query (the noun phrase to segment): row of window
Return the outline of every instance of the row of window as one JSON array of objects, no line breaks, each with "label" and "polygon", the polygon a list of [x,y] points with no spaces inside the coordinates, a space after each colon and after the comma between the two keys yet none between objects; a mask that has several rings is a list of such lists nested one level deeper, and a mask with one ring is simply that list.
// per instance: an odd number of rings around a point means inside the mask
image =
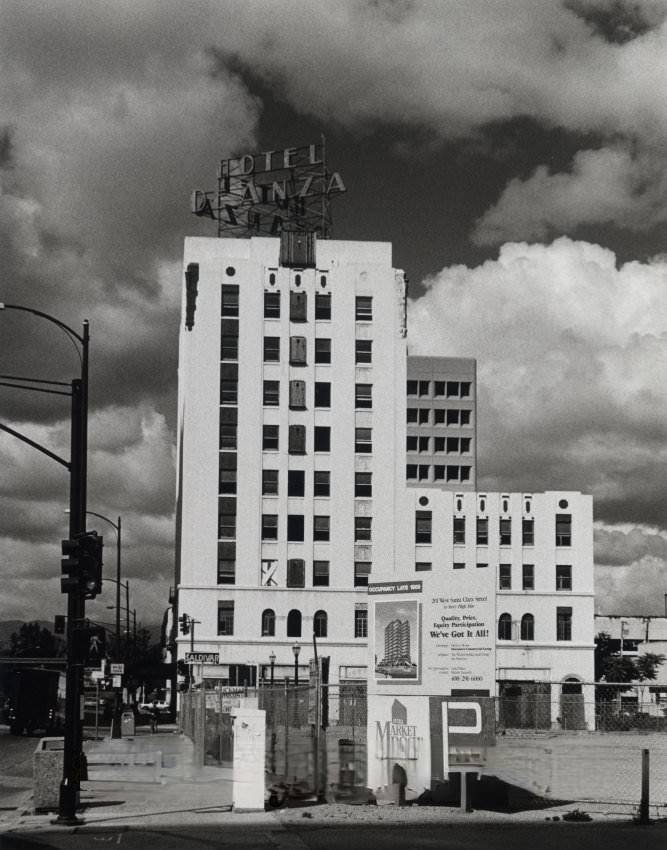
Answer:
[{"label": "row of window", "polygon": [[[221,364],[221,404],[237,404],[238,388],[238,373],[231,370],[239,368],[233,364]],[[289,380],[289,409],[306,409],[306,382],[301,380]],[[331,382],[315,382],[313,386],[313,407],[318,408],[331,408]],[[263,380],[262,397],[264,406],[280,406],[280,380]],[[362,383],[356,383],[354,399],[355,409],[372,409],[372,384]]]},{"label": "row of window", "polygon": [[[234,600],[227,600],[218,602],[218,635],[234,636]],[[286,623],[286,638],[300,638],[302,634],[302,613],[297,609],[293,609],[288,612]],[[368,634],[367,608],[359,606],[354,610],[354,638],[366,638]],[[274,637],[276,633],[276,617],[274,609],[265,609],[261,615],[261,637]],[[317,610],[313,617],[313,634],[318,638],[326,638],[328,634],[328,616],[325,610]]]},{"label": "row of window", "polygon": [[[572,591],[572,565],[557,564],[555,568],[555,587],[557,591]],[[499,590],[512,590],[512,564],[499,564],[498,582]],[[523,589],[534,589],[534,566],[524,564],[522,577],[523,581]],[[527,582],[527,572],[529,573]]]},{"label": "row of window", "polygon": [[[261,585],[267,587],[276,587],[282,584],[287,587],[296,588],[306,588],[306,563],[304,559],[298,558],[287,559],[284,583],[280,574],[277,559],[266,558],[261,561]],[[236,565],[236,544],[232,542],[218,541],[218,584],[227,584],[232,585],[236,583],[235,569]],[[313,587],[328,587],[330,583],[330,562],[326,560],[314,560],[312,564],[311,581]],[[353,587],[367,587],[372,566],[370,561],[354,561],[353,582]]]},{"label": "row of window", "polygon": [[406,450],[410,452],[429,453],[458,453],[465,454],[470,452],[472,438],[468,437],[438,437],[408,435],[406,439]]},{"label": "row of window", "polygon": [[[287,514],[286,519],[286,541],[291,542],[304,542],[305,518],[303,514]],[[319,542],[329,542],[331,538],[330,515],[313,515],[312,540]],[[279,514],[262,514],[261,528],[262,540],[267,541],[276,541],[280,539],[279,528]],[[372,517],[366,516],[354,516],[354,541],[371,541],[372,523]]]},{"label": "row of window", "polygon": [[[572,514],[557,514],[555,524],[555,545],[561,547],[571,547],[572,535]],[[489,519],[484,517],[476,517],[475,539],[476,545],[489,545]],[[498,541],[501,546],[512,545],[512,518],[499,518]],[[534,546],[534,518],[522,518],[521,523],[521,541],[523,546]],[[453,543],[458,544],[466,544],[466,517],[453,517]]]},{"label": "row of window", "polygon": [[[220,413],[220,450],[237,450],[238,432],[237,409],[222,407]],[[306,454],[306,425],[289,425],[288,430],[288,454]],[[313,426],[313,452],[329,453],[331,449],[331,426]],[[278,451],[280,446],[280,426],[265,424],[262,429],[262,451]],[[358,427],[355,431],[354,452],[361,454],[372,454],[372,428]],[[221,468],[230,468],[229,461],[223,461],[221,456]],[[237,468],[234,462],[233,469]]]},{"label": "row of window", "polygon": [[408,407],[406,413],[406,418],[407,424],[428,425],[453,425],[468,426],[471,422],[471,410],[436,408],[420,408]]},{"label": "row of window", "polygon": [[465,398],[470,397],[471,391],[471,381],[436,380],[432,381],[426,380],[407,380],[406,390],[408,396],[458,398]]},{"label": "row of window", "polygon": [[[293,366],[306,366],[308,362],[307,353],[307,341],[305,337],[299,336],[292,336],[289,340],[289,363]],[[263,359],[265,363],[280,362],[281,358],[281,338],[277,336],[265,336],[263,340]],[[332,352],[331,339],[318,337],[314,341],[314,363],[319,364],[332,364]],[[361,365],[372,363],[373,339],[355,339],[355,363]],[[221,360],[238,360],[238,335],[234,336],[225,333],[224,320],[222,341]]]},{"label": "row of window", "polygon": [[[533,614],[528,613],[524,614],[519,623],[513,623],[510,613],[502,613],[498,619],[498,625],[497,634],[498,640],[510,640],[518,638],[524,641],[534,641],[535,623]],[[572,641],[572,607],[556,607],[556,641]]]},{"label": "row of window", "polygon": [[406,464],[406,480],[411,481],[459,481],[464,482],[470,480],[471,468],[469,465],[450,465]]},{"label": "row of window", "polygon": [[[221,317],[239,317],[239,286],[235,284],[223,284],[221,291]],[[304,322],[308,320],[308,299],[306,291],[296,290],[289,290],[289,319],[293,322]],[[264,319],[279,319],[281,315],[281,290],[266,290],[264,294]],[[330,292],[315,292],[314,320],[332,320],[332,297]],[[373,296],[355,296],[355,320],[367,322],[373,320]]]}]

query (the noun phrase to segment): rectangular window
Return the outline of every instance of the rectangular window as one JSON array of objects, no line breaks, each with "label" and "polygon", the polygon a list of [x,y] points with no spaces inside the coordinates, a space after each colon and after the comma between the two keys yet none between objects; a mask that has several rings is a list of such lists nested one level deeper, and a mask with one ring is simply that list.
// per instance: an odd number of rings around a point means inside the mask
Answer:
[{"label": "rectangular window", "polygon": [[306,322],[307,318],[307,292],[291,290],[290,293],[290,322]]},{"label": "rectangular window", "polygon": [[468,481],[470,478],[470,474],[471,466],[460,466],[460,481]]},{"label": "rectangular window", "polygon": [[434,397],[441,397],[445,395],[445,381],[434,381]]},{"label": "rectangular window", "polygon": [[372,340],[362,339],[355,339],[355,364],[370,364],[372,361]]},{"label": "rectangular window", "polygon": [[455,381],[446,381],[446,396],[449,398],[455,398],[459,396],[459,382]]},{"label": "rectangular window", "polygon": [[355,472],[355,486],[354,493],[355,497],[372,498],[372,472]]},{"label": "rectangular window", "polygon": [[432,538],[432,511],[418,511],[415,512],[415,544],[431,544]]},{"label": "rectangular window", "polygon": [[357,561],[354,565],[354,587],[368,586],[369,577],[371,573],[371,562],[361,561]]},{"label": "rectangular window", "polygon": [[330,452],[331,434],[331,428],[328,426],[315,426],[314,431],[314,452]]},{"label": "rectangular window", "polygon": [[407,408],[406,415],[406,420],[408,424],[412,424],[417,423],[418,412],[416,408]]},{"label": "rectangular window", "polygon": [[488,545],[488,518],[478,518],[476,525],[476,543],[479,545]]},{"label": "rectangular window", "polygon": [[314,515],[313,538],[316,541],[321,541],[326,542],[330,540],[330,517],[327,515]]},{"label": "rectangular window", "polygon": [[454,562],[453,565],[453,569],[464,569],[465,567],[465,562]]},{"label": "rectangular window", "polygon": [[355,638],[368,638],[368,612],[366,608],[355,608],[354,615],[354,634]]},{"label": "rectangular window", "polygon": [[500,546],[507,546],[511,545],[511,518],[500,518],[499,524]]},{"label": "rectangular window", "polygon": [[315,364],[331,364],[331,338],[315,338]]},{"label": "rectangular window", "polygon": [[301,470],[288,470],[288,497],[303,497],[305,493],[305,473]]},{"label": "rectangular window", "polygon": [[317,408],[327,408],[331,407],[331,384],[328,382],[315,382],[314,389],[314,406]]},{"label": "rectangular window", "polygon": [[304,538],[304,515],[299,515],[289,514],[287,518],[287,539],[291,542],[303,542]]},{"label": "rectangular window", "polygon": [[[220,468],[219,473],[219,490],[220,494],[230,495],[236,493],[237,489],[237,474],[236,469]],[[224,453],[221,458],[226,456]]]},{"label": "rectangular window", "polygon": [[534,590],[534,564],[522,564],[522,590]]},{"label": "rectangular window", "polygon": [[372,453],[372,428],[359,427],[355,429],[355,453]]},{"label": "rectangular window", "polygon": [[290,348],[289,361],[291,365],[301,366],[307,364],[307,342],[305,337],[299,336],[292,336],[290,339]]},{"label": "rectangular window", "polygon": [[560,565],[556,565],[556,591],[572,591],[572,569],[571,565]]},{"label": "rectangular window", "polygon": [[318,470],[314,472],[314,478],[313,495],[316,497],[330,497],[330,472]]},{"label": "rectangular window", "polygon": [[432,571],[432,562],[415,562],[415,571]]},{"label": "rectangular window", "polygon": [[556,637],[558,641],[572,641],[572,607],[557,607],[557,620],[556,624],[557,628],[557,633]]},{"label": "rectangular window", "polygon": [[317,560],[313,562],[313,586],[329,586],[330,574],[330,561]]},{"label": "rectangular window", "polygon": [[290,425],[288,428],[288,454],[305,454],[306,450],[306,429],[304,425]]},{"label": "rectangular window", "polygon": [[332,302],[331,293],[325,293],[317,292],[315,296],[315,320],[330,320],[332,315]]},{"label": "rectangular window", "polygon": [[372,408],[372,384],[365,384],[357,383],[355,386],[355,409],[368,409]]},{"label": "rectangular window", "polygon": [[262,524],[261,528],[262,534],[262,540],[278,540],[278,514],[262,514]]},{"label": "rectangular window", "polygon": [[280,291],[264,291],[264,318],[275,319],[280,318]]},{"label": "rectangular window", "polygon": [[446,412],[446,425],[459,425],[459,409],[447,409]]},{"label": "rectangular window", "polygon": [[445,447],[446,443],[444,437],[434,437],[434,453],[441,453],[445,452]]},{"label": "rectangular window", "polygon": [[229,360],[238,361],[238,321],[234,319],[223,319],[221,325],[221,360],[225,361]]},{"label": "rectangular window", "polygon": [[418,447],[418,436],[408,435],[406,439],[406,450],[409,452],[416,452]]},{"label": "rectangular window", "polygon": [[372,517],[362,516],[355,516],[354,521],[354,537],[355,541],[371,541],[372,521]]},{"label": "rectangular window", "polygon": [[279,491],[279,471],[276,469],[264,469],[262,472],[262,495],[278,495]]},{"label": "rectangular window", "polygon": [[556,514],[556,546],[571,546],[571,536],[572,518],[571,514]]},{"label": "rectangular window", "polygon": [[372,296],[356,296],[355,301],[355,319],[358,321],[372,321]]},{"label": "rectangular window", "polygon": [[418,408],[418,424],[422,425],[425,424],[429,424],[430,420],[430,408]]},{"label": "rectangular window", "polygon": [[428,464],[419,464],[418,469],[418,480],[425,481],[429,479],[429,470],[430,468]]},{"label": "rectangular window", "polygon": [[511,580],[511,564],[499,564],[499,590],[511,590],[512,583]]},{"label": "rectangular window", "polygon": [[444,409],[436,408],[434,410],[434,425],[440,425],[445,424],[445,418],[446,412]]},{"label": "rectangular window", "polygon": [[263,380],[263,402],[264,406],[279,406],[279,381],[269,380]]},{"label": "rectangular window", "polygon": [[219,524],[218,535],[220,539],[234,539],[236,535],[236,498],[219,498],[219,505],[218,522]]},{"label": "rectangular window", "polygon": [[420,380],[418,383],[418,394],[422,397],[429,396],[430,392],[430,381],[426,380]]},{"label": "rectangular window", "polygon": [[406,480],[417,480],[418,467],[416,464],[406,464]]},{"label": "rectangular window", "polygon": [[427,436],[419,436],[418,439],[418,451],[421,453],[428,453],[429,451],[430,438]]},{"label": "rectangular window", "polygon": [[470,423],[471,412],[468,410],[460,410],[460,425],[469,425]]},{"label": "rectangular window", "polygon": [[218,575],[217,580],[218,584],[226,584],[231,585],[235,584],[235,555],[236,553],[235,544],[230,542],[218,542]]},{"label": "rectangular window", "polygon": [[471,438],[460,438],[460,450],[462,454],[467,454],[470,452],[471,442]]},{"label": "rectangular window", "polygon": [[406,391],[407,395],[417,395],[418,391],[418,381],[414,380],[407,380],[406,385]]},{"label": "rectangular window", "polygon": [[434,480],[436,481],[445,479],[446,469],[445,465],[434,465]]},{"label": "rectangular window", "polygon": [[221,315],[224,317],[238,317],[239,313],[239,285],[223,284],[221,288]]},{"label": "rectangular window", "polygon": [[220,427],[220,449],[237,449],[237,427],[236,423],[227,423],[221,422]]},{"label": "rectangular window", "polygon": [[305,587],[305,563],[303,559],[295,558],[287,560],[287,587]]},{"label": "rectangular window", "polygon": [[471,386],[471,382],[462,381],[460,384],[460,397],[465,398],[470,396]]},{"label": "rectangular window", "polygon": [[446,437],[446,453],[458,453],[459,449],[459,439],[456,437]]},{"label": "rectangular window", "polygon": [[534,546],[534,519],[528,519],[524,518],[522,521],[522,545],[527,546]]},{"label": "rectangular window", "polygon": [[453,540],[454,544],[465,544],[465,517],[453,517]]},{"label": "rectangular window", "polygon": [[306,406],[305,399],[306,388],[305,381],[301,380],[289,380],[289,405],[290,409],[305,409]]},{"label": "rectangular window", "polygon": [[279,362],[280,358],[280,337],[270,336],[272,337],[264,337],[263,342],[263,358],[264,362]]},{"label": "rectangular window", "polygon": [[236,405],[238,402],[238,380],[226,380],[222,379],[220,385],[220,403],[223,405]]},{"label": "rectangular window", "polygon": [[279,425],[263,425],[262,440],[262,446],[263,450],[279,450]]},{"label": "rectangular window", "polygon": [[476,565],[477,568],[482,568],[480,569],[488,568],[488,562],[478,562]]},{"label": "rectangular window", "polygon": [[230,636],[234,634],[234,601],[231,600],[227,601],[218,601],[218,635]]}]

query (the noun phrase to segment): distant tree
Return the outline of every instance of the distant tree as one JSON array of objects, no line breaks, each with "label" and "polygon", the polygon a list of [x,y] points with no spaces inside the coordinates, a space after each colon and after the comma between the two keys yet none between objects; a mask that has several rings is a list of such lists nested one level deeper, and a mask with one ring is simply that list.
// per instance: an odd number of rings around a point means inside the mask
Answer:
[{"label": "distant tree", "polygon": [[666,658],[665,654],[646,653],[637,657],[635,661],[636,677],[639,681],[655,680],[657,675],[657,671]]},{"label": "distant tree", "polygon": [[594,676],[596,681],[601,680],[605,674],[606,666],[609,660],[614,654],[612,648],[612,640],[610,635],[605,632],[600,632],[595,638],[594,663]]},{"label": "distant tree", "polygon": [[10,641],[9,656],[14,657],[43,658],[54,658],[62,654],[63,644],[46,628],[40,626],[38,622],[29,622],[21,625],[19,631],[11,634]]}]

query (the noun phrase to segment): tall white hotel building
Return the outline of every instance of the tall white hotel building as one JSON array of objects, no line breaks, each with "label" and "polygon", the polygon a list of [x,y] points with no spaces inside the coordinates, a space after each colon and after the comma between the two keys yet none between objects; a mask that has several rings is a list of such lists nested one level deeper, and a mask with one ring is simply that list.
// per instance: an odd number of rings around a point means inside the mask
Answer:
[{"label": "tall white hotel building", "polygon": [[[393,268],[390,243],[317,240],[310,234],[284,234],[279,238],[188,238],[185,243],[183,304],[180,328],[176,579],[179,613],[195,618],[194,650],[218,653],[220,663],[203,667],[205,677],[230,685],[250,684],[269,674],[272,655],[276,680],[294,673],[293,645],[300,644],[299,671],[305,676],[315,633],[319,654],[331,656],[331,681],[365,680],[368,668],[368,583],[442,571],[487,568],[506,617],[496,638],[503,655],[501,678],[522,680],[527,656],[543,677],[591,681],[593,633],[592,526],[590,499],[579,494],[545,494],[535,498],[484,496],[489,550],[474,537],[477,519],[475,365],[471,359],[407,357],[405,274]],[[560,512],[573,523],[573,544],[560,553],[554,539],[559,499],[576,508]],[[522,519],[535,520],[540,561],[521,544]],[[497,529],[502,519],[515,530],[512,542],[504,551]],[[461,526],[461,505],[470,509],[465,540],[455,538]],[[178,658],[190,650],[191,636],[178,635]],[[535,617],[531,628],[520,626],[526,613]]]}]

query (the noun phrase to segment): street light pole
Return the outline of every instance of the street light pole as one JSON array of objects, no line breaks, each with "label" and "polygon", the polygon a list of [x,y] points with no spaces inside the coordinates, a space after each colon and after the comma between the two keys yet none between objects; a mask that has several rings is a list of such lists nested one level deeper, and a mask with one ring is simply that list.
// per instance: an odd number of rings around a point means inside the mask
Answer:
[{"label": "street light pole", "polygon": [[[67,590],[67,657],[63,773],[59,793],[58,823],[74,824],[79,822],[76,816],[80,795],[80,783],[85,765],[82,749],[83,733],[80,705],[83,688],[83,660],[74,634],[84,626],[85,610],[85,594],[82,587],[78,586]],[[89,322],[84,319],[81,335],[54,316],[33,308],[0,302],[0,310],[13,310],[30,314],[54,324],[64,332],[76,348],[81,366],[80,378],[71,380],[71,430],[69,470],[70,476],[70,509],[69,530],[70,540],[85,532],[87,484],[87,421],[89,362]],[[11,429],[3,428],[57,460],[56,456]]]},{"label": "street light pole", "polygon": [[295,686],[298,686],[299,682],[298,677],[298,661],[299,655],[301,648],[299,644],[295,643],[292,648],[294,656],[294,678]]}]

